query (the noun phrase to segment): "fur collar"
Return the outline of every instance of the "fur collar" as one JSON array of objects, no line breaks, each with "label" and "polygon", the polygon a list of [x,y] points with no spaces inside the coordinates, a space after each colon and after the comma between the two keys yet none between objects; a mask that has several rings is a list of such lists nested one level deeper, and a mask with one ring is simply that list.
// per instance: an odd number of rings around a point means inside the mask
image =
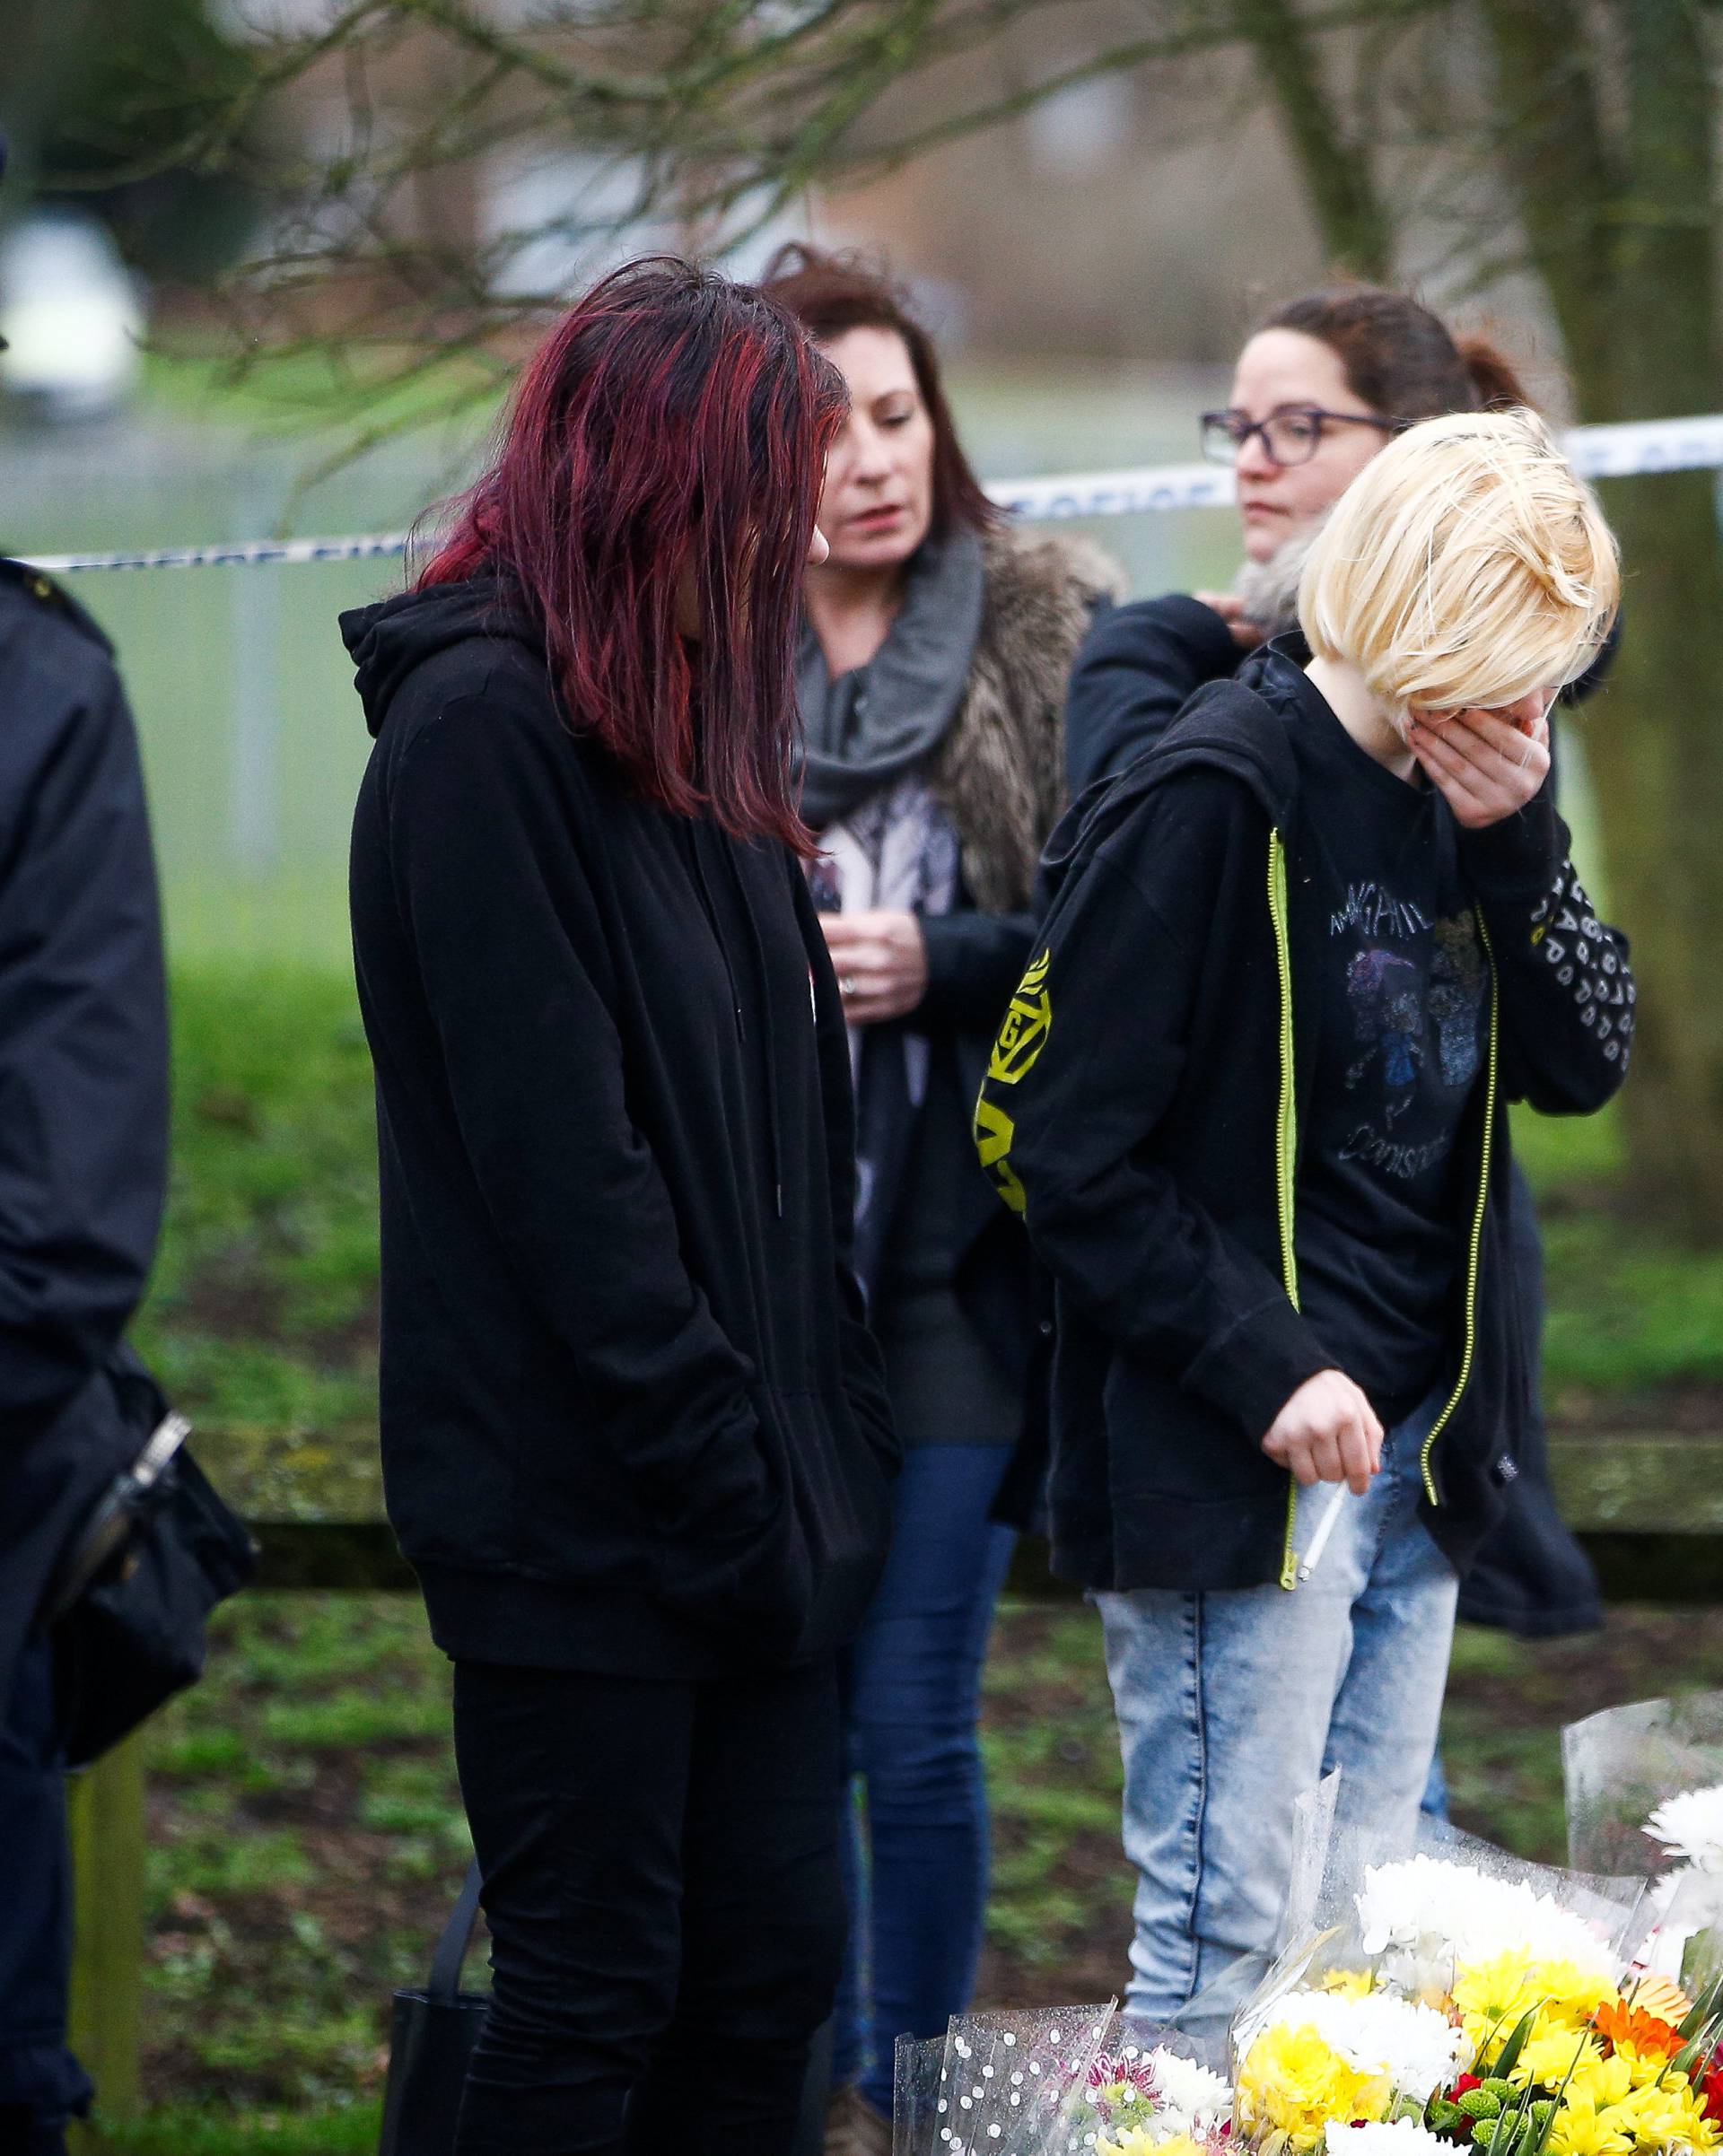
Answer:
[{"label": "fur collar", "polygon": [[1087,539],[1006,529],[985,540],[986,603],[970,676],[954,723],[931,764],[931,779],[957,830],[966,890],[980,911],[1000,913],[1020,910],[1029,903],[1040,853],[1067,800],[1063,711],[1070,669],[1099,603],[1122,598],[1125,581],[1108,556]]}]

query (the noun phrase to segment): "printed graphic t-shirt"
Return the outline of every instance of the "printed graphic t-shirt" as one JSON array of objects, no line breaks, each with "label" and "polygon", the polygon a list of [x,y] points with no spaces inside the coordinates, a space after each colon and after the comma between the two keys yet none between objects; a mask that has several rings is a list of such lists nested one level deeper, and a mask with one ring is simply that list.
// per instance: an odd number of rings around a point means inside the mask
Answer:
[{"label": "printed graphic t-shirt", "polygon": [[1326,924],[1324,1023],[1299,1173],[1296,1244],[1303,1314],[1336,1364],[1363,1388],[1386,1426],[1407,1414],[1438,1381],[1451,1337],[1453,1295],[1464,1250],[1468,1191],[1457,1137],[1486,1053],[1487,963],[1458,859],[1457,825],[1437,791],[1395,776],[1353,742],[1313,685],[1301,699],[1292,739],[1301,764],[1308,851]]}]

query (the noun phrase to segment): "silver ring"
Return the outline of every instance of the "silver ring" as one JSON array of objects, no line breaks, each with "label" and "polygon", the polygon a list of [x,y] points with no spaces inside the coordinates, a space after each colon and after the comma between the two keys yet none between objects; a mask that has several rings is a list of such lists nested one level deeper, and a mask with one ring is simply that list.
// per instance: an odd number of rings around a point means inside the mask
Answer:
[{"label": "silver ring", "polygon": [[840,995],[846,999],[853,997],[856,992],[858,984],[853,975],[844,973],[839,980]]}]

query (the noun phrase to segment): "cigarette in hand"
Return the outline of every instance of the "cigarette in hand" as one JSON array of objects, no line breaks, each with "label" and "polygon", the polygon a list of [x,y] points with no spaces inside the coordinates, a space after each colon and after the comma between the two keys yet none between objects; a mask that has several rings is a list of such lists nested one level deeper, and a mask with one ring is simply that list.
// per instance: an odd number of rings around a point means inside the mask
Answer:
[{"label": "cigarette in hand", "polygon": [[1297,1576],[1300,1583],[1308,1582],[1320,1562],[1332,1535],[1349,1490],[1347,1483],[1342,1482],[1335,1487],[1313,1535],[1308,1548],[1298,1568]]}]

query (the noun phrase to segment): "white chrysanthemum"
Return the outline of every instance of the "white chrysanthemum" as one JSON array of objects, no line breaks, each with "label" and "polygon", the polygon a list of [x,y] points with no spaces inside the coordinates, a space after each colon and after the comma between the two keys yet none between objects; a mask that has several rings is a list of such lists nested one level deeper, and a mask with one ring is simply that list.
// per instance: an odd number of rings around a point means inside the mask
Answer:
[{"label": "white chrysanthemum", "polygon": [[1646,1824],[1645,1833],[1664,1845],[1670,1855],[1710,1875],[1723,1874],[1723,1784],[1712,1787],[1692,1790],[1666,1800],[1655,1810]]},{"label": "white chrysanthemum", "polygon": [[1157,2128],[1166,2120],[1172,2131],[1202,2136],[1232,2114],[1233,2092],[1229,2084],[1220,2076],[1200,2064],[1159,2047],[1146,2056],[1161,2099],[1155,2114]]},{"label": "white chrysanthemum", "polygon": [[1296,1991],[1276,2004],[1264,2027],[1313,2028],[1327,2046],[1361,2073],[1386,2075],[1396,2093],[1423,2104],[1438,2088],[1447,2085],[1470,2060],[1470,2047],[1464,2031],[1434,2009],[1382,1992],[1361,1995]]},{"label": "white chrysanthemum", "polygon": [[1330,2120],[1325,2130],[1328,2156],[1453,2156],[1453,2144],[1412,2120],[1403,2119],[1384,2123],[1369,2122],[1354,2125]]},{"label": "white chrysanthemum", "polygon": [[1506,1951],[1521,1951],[1539,1961],[1564,1961],[1609,1982],[1615,1973],[1609,1952],[1589,1923],[1520,1881],[1492,1877],[1472,1867],[1421,1855],[1407,1861],[1369,1869],[1356,1902],[1366,1954],[1377,1955],[1396,1947],[1426,1957],[1447,1956],[1461,1961],[1486,1960]]}]

